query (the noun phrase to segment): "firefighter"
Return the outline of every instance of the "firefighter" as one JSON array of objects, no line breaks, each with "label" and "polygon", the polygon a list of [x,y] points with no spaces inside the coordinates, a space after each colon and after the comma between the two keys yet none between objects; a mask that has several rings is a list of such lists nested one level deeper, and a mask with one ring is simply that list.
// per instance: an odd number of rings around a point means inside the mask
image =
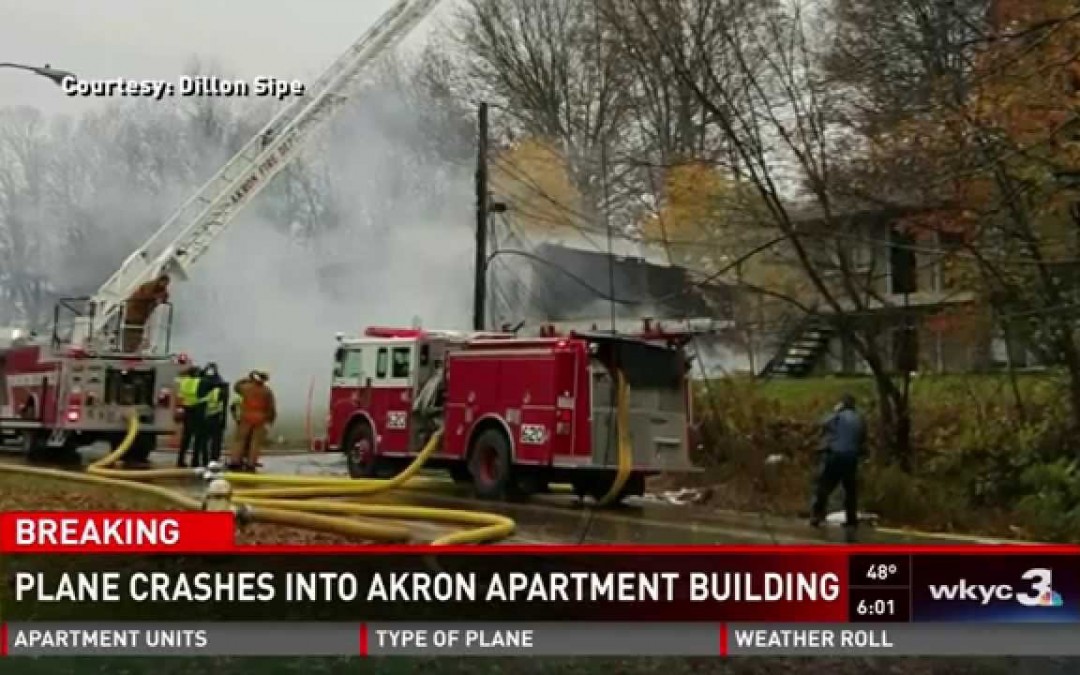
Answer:
[{"label": "firefighter", "polygon": [[193,459],[197,459],[196,454],[200,437],[204,432],[205,413],[206,403],[200,395],[201,369],[192,365],[178,381],[178,393],[183,411],[183,429],[176,464],[179,469],[187,467],[187,451],[192,449]]},{"label": "firefighter", "polygon": [[276,402],[272,391],[267,385],[269,376],[266,370],[251,371],[249,376],[235,385],[234,390],[241,399],[237,408],[238,422],[230,457],[229,469],[234,470],[249,471],[254,472],[259,466],[260,455],[268,433],[268,429],[276,420]]},{"label": "firefighter", "polygon": [[228,406],[229,392],[229,386],[220,375],[216,364],[210,363],[203,371],[201,390],[205,392],[206,409],[205,414],[205,449],[203,457],[203,464],[220,461],[223,445],[223,439],[227,423],[225,411]]},{"label": "firefighter", "polygon": [[138,351],[142,342],[146,324],[155,309],[169,300],[169,291],[170,279],[168,275],[162,274],[154,280],[140,285],[127,301],[122,334],[122,352],[129,353]]}]

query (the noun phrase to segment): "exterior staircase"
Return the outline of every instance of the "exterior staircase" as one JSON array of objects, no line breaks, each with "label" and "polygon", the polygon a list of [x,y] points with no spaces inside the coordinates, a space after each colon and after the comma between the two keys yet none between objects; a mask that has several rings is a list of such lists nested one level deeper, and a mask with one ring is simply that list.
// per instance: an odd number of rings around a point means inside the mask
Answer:
[{"label": "exterior staircase", "polygon": [[783,342],[775,355],[758,374],[759,378],[767,379],[773,377],[801,378],[810,375],[814,367],[827,349],[829,341],[835,333],[835,329],[820,317],[815,315],[810,315],[799,321]]}]

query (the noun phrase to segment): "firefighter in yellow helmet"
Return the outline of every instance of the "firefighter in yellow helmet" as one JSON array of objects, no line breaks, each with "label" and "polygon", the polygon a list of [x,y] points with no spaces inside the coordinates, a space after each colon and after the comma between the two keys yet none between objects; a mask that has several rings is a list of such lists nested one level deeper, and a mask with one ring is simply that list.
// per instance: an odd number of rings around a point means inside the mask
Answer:
[{"label": "firefighter in yellow helmet", "polygon": [[272,391],[267,384],[270,376],[266,370],[255,370],[250,373],[248,377],[236,383],[234,390],[239,399],[235,412],[237,420],[236,432],[230,455],[229,469],[254,472],[258,468],[260,456],[266,441],[269,427],[276,421],[276,402]]}]

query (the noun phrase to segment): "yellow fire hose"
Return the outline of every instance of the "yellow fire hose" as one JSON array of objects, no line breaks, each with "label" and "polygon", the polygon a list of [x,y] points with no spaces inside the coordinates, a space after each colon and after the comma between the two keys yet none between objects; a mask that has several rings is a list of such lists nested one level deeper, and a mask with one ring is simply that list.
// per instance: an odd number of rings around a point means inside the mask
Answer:
[{"label": "yellow fire hose", "polygon": [[186,509],[197,510],[202,508],[201,501],[175,490],[147,483],[139,483],[127,478],[122,479],[37,467],[32,467],[0,463],[0,473],[26,475],[84,483],[100,486],[108,486],[146,494],[165,499]]},{"label": "yellow fire hose", "polygon": [[[357,481],[328,478],[303,477],[307,483],[318,482],[304,495],[291,488],[237,491],[232,500],[252,522],[270,523],[323,531],[374,541],[397,542],[410,540],[410,530],[402,525],[358,520],[347,516],[424,520],[463,525],[471,528],[444,536],[431,543],[438,545],[494,542],[512,535],[516,526],[513,520],[497,514],[425,507],[365,504],[331,501],[287,501],[303,496],[343,497],[374,494],[399,487],[414,477],[438,446],[440,435],[436,434],[408,468],[393,479]],[[131,416],[125,438],[110,454],[90,464],[85,474],[35,467],[0,464],[0,471],[121,488],[166,499],[186,509],[201,510],[203,502],[178,490],[143,482],[156,480],[195,479],[202,475],[198,469],[119,470],[112,467],[128,450],[137,436],[139,427],[137,417]],[[272,484],[295,478],[227,473],[222,476],[229,481]]]},{"label": "yellow fire hose", "polygon": [[621,368],[616,370],[617,390],[617,431],[618,465],[615,479],[607,494],[599,500],[599,506],[605,506],[617,500],[629,477],[632,469],[632,447],[629,432],[629,386]]}]

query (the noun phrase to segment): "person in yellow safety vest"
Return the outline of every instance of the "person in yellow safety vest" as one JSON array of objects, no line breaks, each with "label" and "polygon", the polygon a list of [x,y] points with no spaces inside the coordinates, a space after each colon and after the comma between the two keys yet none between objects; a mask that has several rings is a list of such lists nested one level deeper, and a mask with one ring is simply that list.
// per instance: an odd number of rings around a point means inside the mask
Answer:
[{"label": "person in yellow safety vest", "polygon": [[187,454],[190,449],[195,454],[196,443],[203,429],[205,413],[205,402],[201,400],[199,393],[201,381],[201,371],[196,367],[192,365],[178,381],[178,394],[183,411],[183,427],[180,445],[178,449],[176,467],[181,468],[187,467]]},{"label": "person in yellow safety vest", "polygon": [[206,444],[204,460],[208,463],[220,461],[223,448],[224,435],[227,424],[225,412],[229,397],[229,385],[220,375],[216,364],[210,363],[203,371],[203,378],[201,391],[205,391],[206,412],[205,421],[205,440]]},{"label": "person in yellow safety vest", "polygon": [[238,422],[233,446],[230,455],[229,468],[233,470],[254,471],[260,466],[259,461],[262,448],[265,443],[269,428],[276,420],[276,403],[272,390],[266,385],[270,375],[264,370],[251,371],[249,377],[236,383],[234,390],[243,399],[238,408]]}]

